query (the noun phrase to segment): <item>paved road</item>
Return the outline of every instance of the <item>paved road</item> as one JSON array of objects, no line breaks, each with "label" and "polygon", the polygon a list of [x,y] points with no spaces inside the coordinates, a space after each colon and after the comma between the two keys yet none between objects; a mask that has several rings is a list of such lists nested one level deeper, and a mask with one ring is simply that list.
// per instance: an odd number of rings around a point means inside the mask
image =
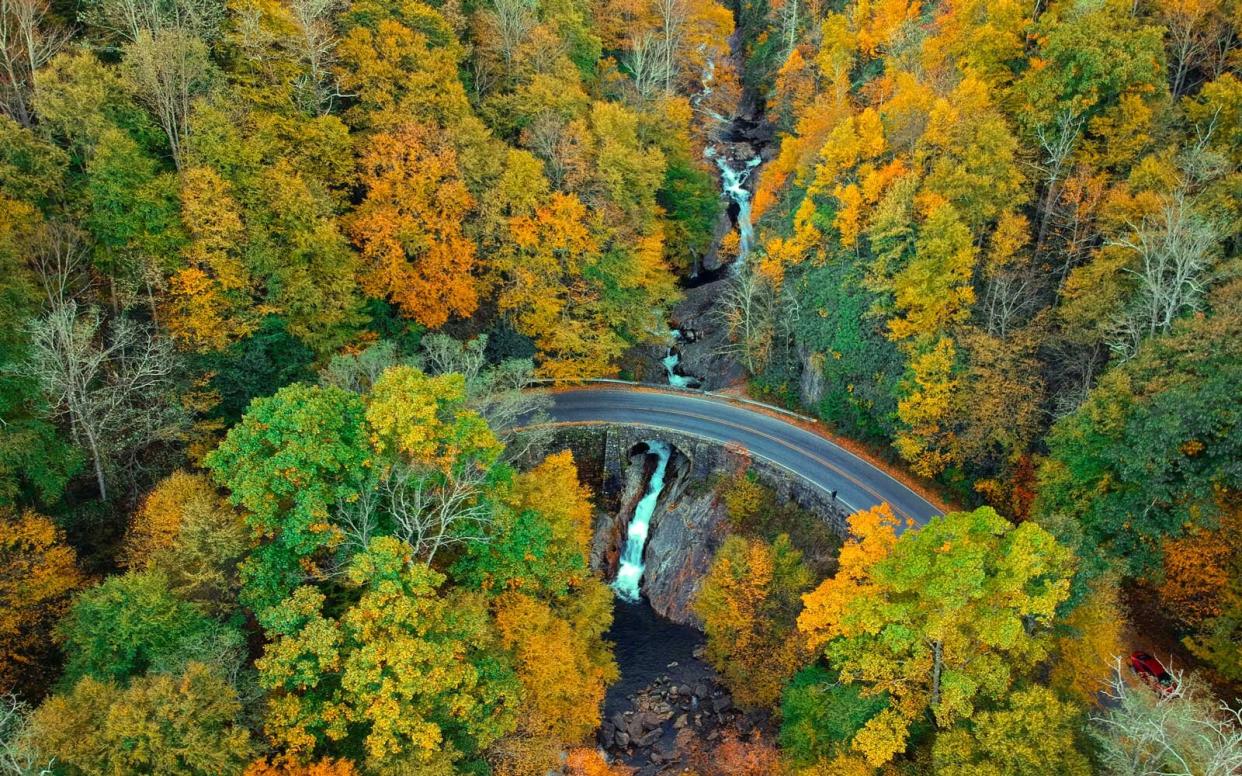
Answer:
[{"label": "paved road", "polygon": [[825,492],[837,491],[837,498],[854,512],[887,501],[897,515],[910,517],[920,524],[942,512],[902,483],[865,460],[821,436],[773,416],[724,399],[682,393],[609,387],[564,390],[552,393],[553,403],[550,413],[555,423],[606,423],[650,427],[654,434],[661,429],[693,435],[717,442],[742,444],[752,455],[789,470]]}]

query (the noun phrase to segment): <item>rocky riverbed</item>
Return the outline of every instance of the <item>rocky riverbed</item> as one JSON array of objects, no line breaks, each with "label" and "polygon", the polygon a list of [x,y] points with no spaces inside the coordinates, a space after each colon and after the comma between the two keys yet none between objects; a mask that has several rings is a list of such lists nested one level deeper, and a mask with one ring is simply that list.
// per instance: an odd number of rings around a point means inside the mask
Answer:
[{"label": "rocky riverbed", "polygon": [[612,760],[637,768],[637,776],[680,773],[693,753],[709,748],[728,734],[743,738],[766,723],[764,717],[746,714],[735,707],[731,694],[724,688],[714,670],[703,659],[703,635],[695,629],[660,618],[647,605],[618,603],[614,613],[614,626],[609,636],[617,645],[616,655],[621,671],[621,680],[610,688],[604,704],[604,716],[596,741]]}]

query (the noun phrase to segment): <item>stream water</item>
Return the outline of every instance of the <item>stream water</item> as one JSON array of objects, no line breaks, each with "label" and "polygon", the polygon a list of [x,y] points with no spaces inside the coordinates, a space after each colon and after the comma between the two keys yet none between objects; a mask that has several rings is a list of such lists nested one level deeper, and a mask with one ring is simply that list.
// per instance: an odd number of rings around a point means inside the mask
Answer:
[{"label": "stream water", "polygon": [[739,233],[738,254],[733,266],[736,273],[743,266],[753,245],[754,233],[751,218],[751,193],[746,187],[747,182],[756,168],[761,164],[762,158],[757,154],[742,162],[740,167],[735,167],[726,154],[720,152],[713,146],[709,146],[704,154],[716,164],[721,174],[723,194],[730,200],[735,211],[734,220]]},{"label": "stream water", "polygon": [[604,703],[604,716],[630,708],[629,696],[650,685],[659,677],[670,672],[670,663],[679,664],[682,683],[688,683],[710,675],[710,669],[694,657],[695,648],[703,643],[704,635],[693,626],[677,624],[661,617],[646,603],[631,603],[617,597],[614,604],[613,622],[606,638],[614,644],[614,654],[621,672],[620,680],[609,686]]},{"label": "stream water", "polygon": [[681,356],[679,345],[685,338],[682,331],[678,329],[672,329],[670,333],[673,339],[673,344],[669,346],[666,355],[661,362],[666,371],[667,381],[672,386],[682,388],[697,388],[701,386],[701,380],[695,376],[685,374],[681,369]]},{"label": "stream water", "polygon": [[[731,120],[713,112],[707,113],[718,126],[713,135],[717,141],[705,147],[704,156],[718,168],[721,185],[721,196],[729,202],[728,213],[731,224],[738,232],[737,256],[728,267],[715,270],[701,270],[696,256],[693,274],[682,283],[687,288],[696,288],[721,279],[726,272],[735,274],[743,270],[754,243],[754,227],[751,216],[752,194],[748,186],[763,160],[756,138],[762,122],[744,108],[752,101],[744,97],[737,114]],[[687,373],[682,366],[684,338],[679,330],[673,328],[671,335],[673,340],[662,361],[668,384],[680,388],[697,388],[703,385],[704,377]],[[713,63],[709,61],[704,72],[702,92],[691,102],[697,106],[702,99],[712,92]]]},{"label": "stream water", "polygon": [[644,572],[643,555],[652,518],[665,482],[665,475],[672,449],[667,443],[652,440],[646,442],[648,453],[656,456],[656,465],[643,496],[635,508],[634,515],[629,524],[617,574],[612,586],[620,598],[632,603],[641,601],[639,585]]}]

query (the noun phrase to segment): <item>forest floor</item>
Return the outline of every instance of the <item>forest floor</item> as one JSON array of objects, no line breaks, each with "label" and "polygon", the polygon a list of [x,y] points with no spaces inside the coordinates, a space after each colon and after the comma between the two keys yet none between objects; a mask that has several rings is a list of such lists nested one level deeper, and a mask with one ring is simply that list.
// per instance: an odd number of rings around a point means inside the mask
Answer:
[{"label": "forest floor", "polygon": [[[1186,648],[1180,635],[1184,630],[1178,622],[1159,606],[1159,597],[1156,591],[1136,582],[1122,587],[1122,600],[1128,614],[1122,642],[1130,652],[1143,651],[1155,656],[1171,672],[1194,672],[1210,685],[1217,697],[1229,700],[1242,700],[1242,683],[1232,682],[1207,666]],[[1128,654],[1120,656],[1124,660]]]}]

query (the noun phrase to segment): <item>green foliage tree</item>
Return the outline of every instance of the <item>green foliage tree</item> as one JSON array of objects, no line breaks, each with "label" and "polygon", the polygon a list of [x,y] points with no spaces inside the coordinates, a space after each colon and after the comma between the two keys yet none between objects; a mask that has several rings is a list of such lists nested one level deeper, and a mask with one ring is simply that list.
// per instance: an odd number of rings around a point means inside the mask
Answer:
[{"label": "green foliage tree", "polygon": [[367,551],[356,555],[348,571],[348,581],[361,595],[337,620],[323,614],[324,596],[312,587],[301,587],[271,615],[272,641],[257,662],[263,687],[277,692],[265,725],[269,736],[292,751],[308,753],[332,741],[341,741],[359,726],[368,761],[378,769],[395,772],[476,753],[513,728],[518,689],[511,667],[496,648],[483,598],[467,592],[440,594],[444,576],[414,561],[410,546],[392,537],[375,538]]},{"label": "green foliage tree", "polygon": [[934,519],[918,530],[894,536],[896,522],[886,508],[853,515],[850,526],[857,538],[846,544],[837,575],[803,598],[806,606],[797,621],[813,649],[821,650],[844,682],[861,684],[867,697],[887,692],[890,706],[869,720],[852,742],[877,767],[905,749],[910,725],[928,715],[942,729],[974,716],[980,704],[1004,699],[1016,681],[1049,655],[1051,644],[1051,625],[1058,606],[1068,598],[1073,557],[1045,531],[1030,522],[1015,528],[986,506],[972,512],[954,512]]},{"label": "green foliage tree", "polygon": [[180,599],[171,592],[167,576],[159,571],[142,571],[113,577],[82,593],[75,601],[59,629],[67,656],[64,680],[69,686],[86,676],[105,682],[123,683],[150,670],[175,672],[189,660],[206,655],[230,655],[244,642],[240,632],[211,619],[196,605]]},{"label": "green foliage tree", "polygon": [[1158,567],[1162,539],[1178,536],[1194,524],[1211,527],[1218,512],[1217,490],[1238,491],[1242,485],[1234,464],[1240,455],[1235,400],[1242,382],[1238,296],[1241,287],[1236,282],[1219,290],[1213,300],[1216,315],[1186,320],[1169,335],[1149,340],[1134,358],[1106,372],[1080,409],[1058,421],[1048,436],[1049,457],[1041,469],[1037,511],[1053,530],[1078,539],[1077,551],[1087,572],[1100,569],[1104,562],[1116,563],[1133,575],[1152,575]]},{"label": "green foliage tree", "polygon": [[887,707],[887,698],[883,695],[865,696],[857,685],[843,683],[828,669],[820,665],[813,665],[798,671],[782,694],[779,741],[782,752],[797,766],[806,767],[831,760],[848,749],[849,743],[869,720]]},{"label": "green foliage tree", "polygon": [[269,608],[278,605],[301,583],[316,560],[340,538],[331,529],[329,511],[337,503],[357,496],[374,452],[370,449],[362,399],[338,388],[318,388],[295,383],[267,398],[255,400],[241,422],[232,428],[221,445],[205,459],[218,483],[229,489],[231,501],[242,508],[248,525],[262,542],[243,564],[243,600],[265,623]]}]

